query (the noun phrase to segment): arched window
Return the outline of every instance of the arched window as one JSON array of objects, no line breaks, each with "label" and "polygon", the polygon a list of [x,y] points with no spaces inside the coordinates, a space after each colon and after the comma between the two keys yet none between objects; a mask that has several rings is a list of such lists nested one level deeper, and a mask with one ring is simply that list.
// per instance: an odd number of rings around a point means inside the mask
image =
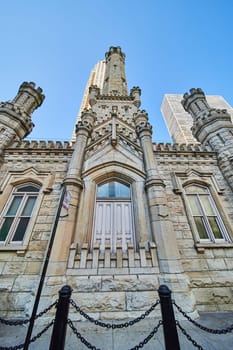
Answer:
[{"label": "arched window", "polygon": [[24,239],[26,230],[29,222],[32,215],[33,209],[40,189],[37,185],[30,183],[19,186],[17,186],[13,191],[7,205],[3,212],[1,216],[0,229],[0,244],[17,244],[22,243],[23,239]]},{"label": "arched window", "polygon": [[214,201],[208,188],[203,186],[197,185],[190,185],[185,187],[186,198],[187,198],[193,219],[199,236],[201,241],[209,241],[213,242],[222,241],[230,241],[224,224],[219,213]]},{"label": "arched window", "polygon": [[94,221],[93,244],[98,243],[100,244],[100,250],[104,252],[106,244],[110,246],[113,253],[119,243],[122,247],[123,252],[127,250],[127,244],[130,243],[134,244],[134,236],[133,221],[131,201],[131,195],[130,186],[116,181],[112,181],[98,186],[97,190],[97,194],[95,216]]}]

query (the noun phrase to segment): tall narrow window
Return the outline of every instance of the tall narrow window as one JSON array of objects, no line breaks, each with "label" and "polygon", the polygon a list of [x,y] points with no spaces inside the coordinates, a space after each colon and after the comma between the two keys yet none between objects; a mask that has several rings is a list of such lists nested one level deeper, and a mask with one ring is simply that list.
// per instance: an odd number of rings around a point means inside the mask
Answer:
[{"label": "tall narrow window", "polygon": [[29,184],[19,186],[13,190],[12,194],[7,206],[3,212],[1,217],[0,230],[0,244],[19,244],[23,241],[28,224],[32,215],[33,210],[39,191],[39,187],[31,183]]},{"label": "tall narrow window", "polygon": [[210,241],[214,242],[223,241],[229,241],[229,239],[225,226],[223,222],[208,188],[203,186],[195,185],[190,185],[185,188],[186,195],[188,199],[189,204],[195,225],[201,241]]},{"label": "tall narrow window", "polygon": [[118,244],[122,246],[123,251],[127,251],[127,243],[131,243],[134,244],[134,237],[133,222],[130,190],[130,186],[114,181],[98,186],[97,193],[94,228],[93,239],[93,243],[100,243],[100,251],[104,251],[106,245],[110,245],[112,252],[115,252]]}]

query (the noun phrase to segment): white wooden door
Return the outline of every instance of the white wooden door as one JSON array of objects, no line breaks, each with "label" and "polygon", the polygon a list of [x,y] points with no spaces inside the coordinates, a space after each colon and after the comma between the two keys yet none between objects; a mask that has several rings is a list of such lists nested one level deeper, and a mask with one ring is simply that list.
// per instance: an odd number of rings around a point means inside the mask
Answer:
[{"label": "white wooden door", "polygon": [[116,248],[117,244],[121,244],[123,252],[127,250],[127,243],[131,243],[134,244],[134,237],[133,224],[131,202],[129,201],[97,201],[96,204],[95,221],[93,239],[93,243],[100,243],[100,249],[103,253],[106,244],[111,246],[111,251],[116,253]]}]

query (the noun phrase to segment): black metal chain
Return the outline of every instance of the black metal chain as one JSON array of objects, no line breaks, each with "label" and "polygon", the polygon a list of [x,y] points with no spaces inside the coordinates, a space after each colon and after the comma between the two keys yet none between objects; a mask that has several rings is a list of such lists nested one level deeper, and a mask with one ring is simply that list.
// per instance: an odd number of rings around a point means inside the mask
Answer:
[{"label": "black metal chain", "polygon": [[79,333],[77,329],[74,325],[72,321],[69,319],[68,318],[67,323],[72,330],[73,332],[80,341],[86,346],[90,349],[95,350],[102,350],[98,348],[97,348],[90,343]]},{"label": "black metal chain", "polygon": [[[54,323],[54,318],[45,328],[36,335],[30,340],[30,343],[34,342],[44,334]],[[7,347],[1,347],[0,345],[0,350],[15,350],[22,349],[24,347],[25,343],[23,343],[18,345],[11,347],[13,346]]]},{"label": "black metal chain", "polygon": [[233,328],[233,324],[228,327],[224,329],[212,329],[204,326],[195,321],[183,311],[183,309],[174,302],[176,301],[173,301],[173,303],[181,314],[189,321],[202,330],[212,334],[226,334],[232,332]]},{"label": "black metal chain", "polygon": [[58,302],[58,300],[56,300],[56,301],[42,311],[38,314],[36,315],[35,319],[38,319],[39,318],[45,314],[49,311],[54,307],[57,306]]},{"label": "black metal chain", "polygon": [[[77,329],[74,325],[72,321],[69,319],[68,318],[67,323],[72,330],[73,332],[80,341],[88,348],[92,350],[102,350],[93,345],[89,342],[79,333]],[[153,337],[157,332],[159,328],[162,324],[162,322],[160,319],[157,325],[145,339],[137,345],[130,349],[131,350],[138,350],[144,347]]]},{"label": "black metal chain", "polygon": [[[12,320],[6,320],[0,317],[0,323],[4,324],[5,325],[13,326],[24,325],[30,322],[30,319],[20,320],[10,321]],[[36,315],[35,319],[37,319],[45,314],[51,309],[55,306],[57,305],[58,301],[56,300],[55,302],[46,308],[37,315]]]},{"label": "black metal chain", "polygon": [[156,306],[160,304],[160,301],[158,300],[146,311],[138,317],[133,320],[128,321],[124,323],[116,324],[112,324],[103,322],[95,319],[91,317],[83,311],[81,309],[71,298],[70,303],[76,310],[76,311],[80,313],[80,315],[87,319],[89,321],[101,327],[109,329],[112,328],[112,329],[121,328],[126,328],[135,324],[141,321],[142,320],[152,312],[156,307]]},{"label": "black metal chain", "polygon": [[159,328],[162,324],[163,323],[160,319],[157,325],[145,339],[137,345],[130,349],[131,350],[138,350],[144,347],[144,345],[146,345],[153,337],[158,331]]},{"label": "black metal chain", "polygon": [[198,348],[200,350],[204,350],[204,348],[200,345],[193,339],[192,338],[180,324],[176,319],[176,324],[184,335],[185,335],[188,340],[192,343],[194,347]]}]

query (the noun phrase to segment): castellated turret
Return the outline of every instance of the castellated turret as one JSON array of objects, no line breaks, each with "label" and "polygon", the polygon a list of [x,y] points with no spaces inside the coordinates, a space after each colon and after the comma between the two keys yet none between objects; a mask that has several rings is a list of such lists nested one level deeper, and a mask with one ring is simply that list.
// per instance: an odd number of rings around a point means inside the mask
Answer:
[{"label": "castellated turret", "polygon": [[199,88],[190,88],[190,94],[186,93],[183,96],[182,104],[185,110],[191,114],[193,118],[193,123],[192,132],[196,139],[204,145],[208,145],[211,149],[217,153],[219,165],[225,177],[233,190],[233,166],[232,162],[233,146],[233,126],[230,115],[226,109],[221,109],[211,108],[208,104],[204,92]]},{"label": "castellated turret", "polygon": [[14,140],[20,140],[27,136],[33,129],[34,125],[31,119],[31,116],[35,109],[39,107],[42,103],[45,97],[42,93],[42,89],[40,87],[36,88],[35,83],[31,82],[23,82],[20,87],[18,92],[15,98],[11,101],[4,102],[0,103],[0,157],[8,146],[9,147]]}]

